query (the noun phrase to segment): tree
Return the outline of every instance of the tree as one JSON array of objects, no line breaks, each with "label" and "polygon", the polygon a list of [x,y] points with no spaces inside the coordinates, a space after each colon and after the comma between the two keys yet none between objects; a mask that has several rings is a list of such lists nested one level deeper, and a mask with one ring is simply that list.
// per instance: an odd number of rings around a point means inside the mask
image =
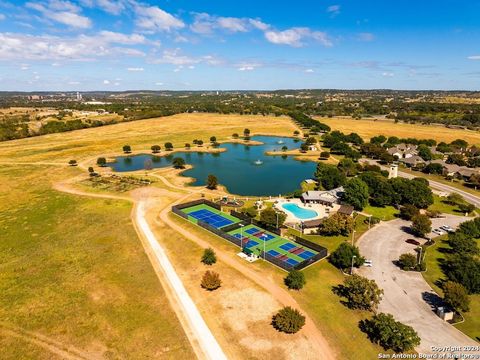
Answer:
[{"label": "tree", "polygon": [[328,159],[330,156],[330,152],[326,151],[322,151],[320,154],[320,159]]},{"label": "tree", "polygon": [[338,168],[332,165],[318,163],[314,176],[325,190],[331,190],[340,186],[341,186],[345,183],[346,179],[345,175],[340,172]]},{"label": "tree", "polygon": [[429,147],[423,144],[422,144],[417,147],[418,154],[423,160],[428,161],[432,160],[433,159],[433,155]]},{"label": "tree", "polygon": [[257,209],[253,206],[246,208],[242,210],[242,212],[251,218],[255,218],[257,215]]},{"label": "tree", "polygon": [[429,174],[436,174],[440,175],[443,174],[443,167],[441,164],[437,163],[429,163],[423,170],[423,172]]},{"label": "tree", "polygon": [[185,148],[186,150],[190,150],[191,146],[189,143],[185,143]]},{"label": "tree", "polygon": [[90,176],[92,177],[97,175],[95,172],[93,167],[88,167],[89,176]]},{"label": "tree", "polygon": [[67,163],[71,166],[77,166],[77,161],[75,160],[71,160]]},{"label": "tree", "polygon": [[413,205],[408,204],[406,205],[405,205],[400,208],[400,217],[405,220],[412,220],[412,218],[420,214],[420,212],[418,208]]},{"label": "tree", "polygon": [[250,129],[246,128],[245,128],[243,132],[245,138],[248,138],[250,135]]},{"label": "tree", "polygon": [[212,143],[216,143],[217,139],[215,136],[211,136],[210,138],[210,142]]},{"label": "tree", "polygon": [[381,145],[382,144],[386,141],[387,141],[387,138],[383,135],[378,135],[380,136],[375,136],[370,139],[370,143],[375,144]]},{"label": "tree", "polygon": [[460,211],[466,214],[468,214],[474,211],[475,210],[475,206],[473,204],[467,203],[463,203],[465,204],[459,204],[458,207]]},{"label": "tree", "polygon": [[302,143],[300,147],[300,151],[303,153],[307,152],[309,148],[309,147],[306,143]]},{"label": "tree", "polygon": [[282,146],[282,148],[281,148],[283,152],[285,152],[289,149],[288,148],[287,146]]},{"label": "tree", "polygon": [[206,248],[202,256],[201,262],[205,264],[206,265],[212,265],[217,262],[216,255],[213,249],[209,248]]},{"label": "tree", "polygon": [[201,281],[201,287],[207,290],[212,291],[218,289],[221,285],[221,281],[218,273],[211,271],[207,270],[204,274]]},{"label": "tree", "polygon": [[409,253],[405,253],[399,256],[398,264],[402,270],[409,271],[413,270],[416,268],[417,264],[417,257],[413,254]]},{"label": "tree", "polygon": [[352,217],[342,214],[336,213],[323,221],[319,228],[319,233],[323,235],[333,236],[338,235],[348,236],[353,229],[354,225],[354,221],[353,221]]},{"label": "tree", "polygon": [[239,137],[238,133],[233,133],[232,136],[232,138],[237,139]]},{"label": "tree", "polygon": [[383,292],[378,286],[374,280],[370,280],[364,277],[355,274],[344,279],[343,285],[339,287],[338,294],[347,299],[347,305],[351,308],[371,311],[375,311],[382,298]]},{"label": "tree", "polygon": [[312,145],[317,143],[317,139],[315,137],[309,136],[305,141],[306,144],[308,145]]},{"label": "tree", "polygon": [[447,258],[445,269],[445,273],[449,280],[462,284],[470,294],[480,293],[480,260],[473,257],[455,254]]},{"label": "tree", "polygon": [[356,175],[358,171],[358,164],[353,161],[352,159],[348,158],[344,158],[338,163],[337,167],[344,175],[348,177],[351,176]]},{"label": "tree", "polygon": [[197,140],[197,144],[199,147],[203,146],[204,143],[203,140]]},{"label": "tree", "polygon": [[172,151],[173,149],[173,144],[171,142],[167,142],[164,144],[164,148],[168,151]]},{"label": "tree", "polygon": [[412,219],[412,226],[411,228],[414,234],[418,236],[424,237],[429,233],[431,232],[432,228],[432,223],[429,217],[425,215],[420,214],[415,216]]},{"label": "tree", "polygon": [[360,325],[361,329],[366,333],[372,342],[380,344],[385,349],[391,349],[396,352],[405,352],[414,349],[414,347],[419,345],[421,340],[418,335],[412,327],[396,321],[391,314],[380,313],[375,315],[369,320],[363,320]]},{"label": "tree", "polygon": [[278,330],[290,334],[296,333],[304,326],[305,322],[305,317],[298,310],[294,309],[289,306],[282,308],[277,314],[275,314],[272,319],[272,325]]},{"label": "tree", "polygon": [[301,133],[297,130],[295,130],[293,133],[294,136],[297,136]]},{"label": "tree", "polygon": [[212,174],[209,174],[207,178],[207,188],[212,190],[217,188],[218,184],[218,181],[216,176]]},{"label": "tree", "polygon": [[360,254],[358,247],[346,242],[342,242],[337,248],[334,252],[330,255],[329,260],[333,265],[340,269],[346,269],[352,266],[352,258],[353,260],[353,266],[358,267],[362,265],[365,260]]},{"label": "tree", "polygon": [[159,153],[161,149],[162,148],[158,145],[152,145],[151,148],[152,152],[155,153]]},{"label": "tree", "polygon": [[129,145],[124,145],[123,148],[122,147],[124,153],[131,153],[131,146]]},{"label": "tree", "polygon": [[277,225],[277,219],[278,221],[278,227],[282,226],[286,219],[286,214],[280,211],[275,211],[272,207],[268,207],[266,208],[260,212],[260,221],[263,223],[272,227],[276,227]]},{"label": "tree", "polygon": [[344,186],[344,192],[342,198],[342,200],[351,205],[355,208],[355,210],[361,211],[368,204],[369,194],[369,190],[367,184],[359,178],[355,177],[347,182]]},{"label": "tree", "polygon": [[458,193],[454,192],[452,192],[445,199],[448,204],[453,205],[457,205],[464,202],[464,200],[463,196]]},{"label": "tree", "polygon": [[185,160],[183,158],[179,157],[175,157],[172,161],[172,164],[175,169],[181,169],[185,168]]},{"label": "tree", "polygon": [[443,284],[444,299],[445,303],[454,309],[458,311],[467,312],[469,311],[470,299],[469,299],[467,291],[464,286],[458,283],[452,281],[448,281]]},{"label": "tree", "polygon": [[284,281],[286,285],[289,289],[292,289],[299,290],[303,288],[306,282],[304,274],[301,271],[297,270],[291,270],[285,278]]},{"label": "tree", "polygon": [[103,167],[105,166],[107,162],[106,163],[106,158],[104,157],[99,157],[98,159],[97,157],[97,162],[96,162],[98,166]]},{"label": "tree", "polygon": [[461,154],[449,154],[447,158],[446,163],[451,164],[455,164],[461,166],[466,166],[467,164],[465,160],[464,161],[464,156]]}]

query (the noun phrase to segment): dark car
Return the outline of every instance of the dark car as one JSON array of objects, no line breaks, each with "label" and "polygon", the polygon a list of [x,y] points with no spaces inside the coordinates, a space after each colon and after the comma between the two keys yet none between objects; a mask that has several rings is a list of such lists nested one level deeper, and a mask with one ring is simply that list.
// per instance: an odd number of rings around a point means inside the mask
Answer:
[{"label": "dark car", "polygon": [[421,243],[414,239],[407,239],[406,241],[407,243],[419,246],[420,244]]}]

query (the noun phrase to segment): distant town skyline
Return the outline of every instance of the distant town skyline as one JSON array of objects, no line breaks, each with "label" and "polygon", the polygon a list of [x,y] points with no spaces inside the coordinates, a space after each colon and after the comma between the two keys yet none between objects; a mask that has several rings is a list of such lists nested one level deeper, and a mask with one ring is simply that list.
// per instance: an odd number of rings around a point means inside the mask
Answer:
[{"label": "distant town skyline", "polygon": [[480,23],[480,2],[464,1],[404,1],[390,2],[368,1],[312,1],[282,2],[245,0],[241,2],[177,0],[173,1],[123,0],[36,0],[24,1],[0,0],[0,91],[100,91],[151,90],[259,90],[323,88],[338,89],[472,90],[480,90]]}]

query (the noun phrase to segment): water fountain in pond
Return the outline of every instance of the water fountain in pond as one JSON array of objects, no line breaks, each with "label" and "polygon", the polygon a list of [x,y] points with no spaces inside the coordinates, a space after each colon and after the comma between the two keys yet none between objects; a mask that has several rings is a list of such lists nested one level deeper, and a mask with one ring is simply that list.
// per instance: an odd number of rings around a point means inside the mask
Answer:
[{"label": "water fountain in pond", "polygon": [[258,159],[253,163],[256,165],[262,165],[263,163],[264,162],[259,159]]}]

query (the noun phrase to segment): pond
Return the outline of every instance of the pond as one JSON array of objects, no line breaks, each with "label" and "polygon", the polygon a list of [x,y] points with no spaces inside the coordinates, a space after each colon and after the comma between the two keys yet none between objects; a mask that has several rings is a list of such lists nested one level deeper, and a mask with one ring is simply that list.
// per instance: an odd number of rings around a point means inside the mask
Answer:
[{"label": "pond", "polygon": [[265,154],[266,151],[276,151],[281,152],[281,147],[286,146],[290,149],[298,148],[301,142],[296,139],[270,136],[253,136],[252,140],[261,141],[263,145],[247,145],[235,143],[227,143],[220,145],[227,150],[221,153],[208,153],[183,151],[163,157],[147,154],[117,157],[116,161],[108,164],[114,171],[121,172],[141,170],[145,168],[146,162],[151,162],[152,167],[159,168],[170,166],[174,157],[182,157],[186,163],[192,165],[192,169],[186,170],[181,174],[196,179],[190,184],[200,186],[205,185],[207,176],[214,173],[220,184],[225,186],[230,193],[240,195],[260,196],[286,194],[299,188],[301,181],[312,177],[317,163],[309,161],[299,161],[290,156],[270,156]]}]

